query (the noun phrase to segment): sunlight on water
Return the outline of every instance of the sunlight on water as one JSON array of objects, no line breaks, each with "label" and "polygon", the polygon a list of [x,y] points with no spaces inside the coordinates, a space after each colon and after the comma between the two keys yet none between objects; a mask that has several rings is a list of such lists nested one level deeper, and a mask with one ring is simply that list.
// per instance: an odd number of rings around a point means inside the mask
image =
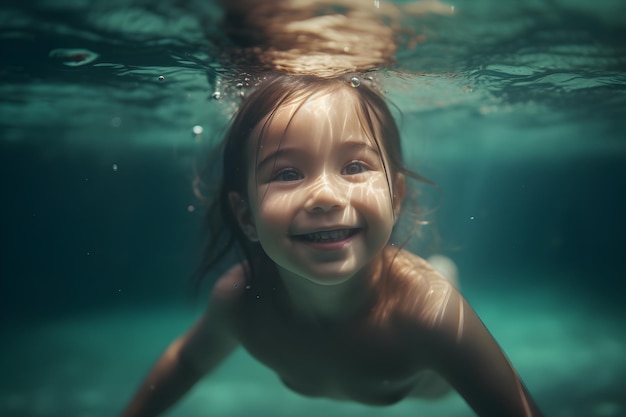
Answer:
[{"label": "sunlight on water", "polygon": [[[101,146],[160,146],[190,148],[197,145],[197,137],[188,133],[196,124],[205,126],[204,140],[218,137],[244,91],[232,87],[241,81],[217,62],[215,39],[219,39],[219,9],[211,2],[194,2],[194,14],[181,6],[163,4],[153,8],[122,1],[92,6],[90,2],[39,2],[37,7],[49,14],[44,24],[39,23],[35,8],[2,6],[6,10],[0,36],[9,46],[3,77],[12,82],[0,84],[0,128],[5,141],[56,141],[96,149]],[[454,16],[431,16],[410,21],[418,34],[423,33],[425,41],[411,49],[400,49],[398,67],[405,74],[382,76],[380,81],[407,120],[410,131],[414,131],[413,121],[420,118],[428,125],[449,126],[447,136],[457,137],[457,148],[486,139],[461,140],[467,131],[460,125],[479,122],[500,124],[499,120],[516,125],[558,123],[564,130],[548,148],[559,149],[569,132],[568,125],[582,114],[590,116],[590,122],[611,130],[617,114],[626,107],[626,78],[620,70],[626,63],[622,33],[610,18],[621,3],[605,1],[592,8],[585,2],[563,2],[547,5],[542,2],[518,2],[505,6],[486,1],[457,3]],[[578,144],[575,148],[624,149],[607,135],[600,139]],[[519,130],[510,130],[508,142],[531,152],[537,144],[520,136]],[[60,51],[81,50],[82,45],[93,54],[59,59]],[[431,138],[430,150],[444,154],[450,151],[437,146],[445,139]],[[52,128],[45,136],[34,132]],[[82,66],[70,69],[68,63]]]}]

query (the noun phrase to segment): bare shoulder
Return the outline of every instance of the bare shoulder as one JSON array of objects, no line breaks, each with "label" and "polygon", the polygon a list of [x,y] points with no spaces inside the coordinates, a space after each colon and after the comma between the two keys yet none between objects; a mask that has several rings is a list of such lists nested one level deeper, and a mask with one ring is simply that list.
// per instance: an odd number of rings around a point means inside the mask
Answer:
[{"label": "bare shoulder", "polygon": [[401,272],[408,272],[409,268],[413,273],[418,272],[427,272],[432,269],[426,260],[421,257],[406,250],[402,249],[398,250],[394,248],[388,248],[386,255],[393,257],[393,261],[394,269],[399,268],[403,268],[407,270]]},{"label": "bare shoulder", "polygon": [[204,311],[189,330],[174,342],[173,346],[182,361],[190,366],[201,374],[207,373],[226,357],[239,344],[235,327],[240,310],[238,300],[241,298],[239,288],[245,280],[244,268],[240,266],[235,266],[228,271],[216,282],[211,293],[208,305]]},{"label": "bare shoulder", "polygon": [[222,275],[214,285],[210,295],[207,307],[191,328],[180,340],[184,356],[199,369],[208,369],[219,356],[233,349],[238,342],[236,328],[242,310],[241,306],[242,292],[241,287],[245,288],[245,268],[241,265],[236,265]]},{"label": "bare shoulder", "polygon": [[224,273],[217,281],[214,285],[209,300],[209,308],[213,316],[220,316],[224,319],[229,318],[234,318],[241,314],[242,307],[244,300],[245,290],[247,283],[247,278],[245,268],[243,264],[237,264]]},{"label": "bare shoulder", "polygon": [[393,263],[391,264],[389,280],[393,297],[397,301],[396,310],[397,316],[407,319],[416,325],[425,326],[432,329],[443,323],[450,314],[457,310],[458,303],[462,302],[462,298],[453,285],[423,258],[404,250],[400,250],[394,257]]},{"label": "bare shoulder", "polygon": [[211,300],[215,302],[222,302],[226,303],[235,301],[241,298],[246,285],[246,272],[243,264],[236,264],[222,275],[214,285],[211,296]]},{"label": "bare shoulder", "polygon": [[388,252],[388,256],[392,259],[388,278],[394,287],[396,287],[404,292],[409,292],[412,296],[423,292],[447,290],[449,286],[449,281],[430,264],[425,259],[406,250],[398,250],[400,251]]},{"label": "bare shoulder", "polygon": [[423,259],[406,251],[400,251],[392,265],[390,277],[393,287],[388,299],[396,299],[395,322],[405,344],[411,348],[413,357],[422,367],[434,370],[461,394],[479,416],[542,416],[541,412],[528,393],[516,372],[493,337],[472,308],[451,283]]}]

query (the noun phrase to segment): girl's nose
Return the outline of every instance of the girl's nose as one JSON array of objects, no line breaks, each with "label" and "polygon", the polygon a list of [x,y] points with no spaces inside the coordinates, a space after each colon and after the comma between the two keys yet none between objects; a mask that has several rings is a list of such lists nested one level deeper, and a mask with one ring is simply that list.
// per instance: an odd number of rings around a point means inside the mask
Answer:
[{"label": "girl's nose", "polygon": [[325,212],[344,208],[348,199],[348,192],[330,179],[328,176],[322,176],[310,187],[309,194],[305,203],[305,208],[311,212]]}]

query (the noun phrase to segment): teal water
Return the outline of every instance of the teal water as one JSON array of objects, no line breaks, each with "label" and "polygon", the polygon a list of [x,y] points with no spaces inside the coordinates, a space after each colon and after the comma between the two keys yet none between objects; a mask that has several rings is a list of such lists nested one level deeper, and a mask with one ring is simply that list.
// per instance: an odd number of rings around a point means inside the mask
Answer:
[{"label": "teal water", "polygon": [[[0,179],[2,188],[0,254],[1,287],[0,416],[115,416],[162,349],[191,323],[203,304],[186,301],[187,282],[197,264],[201,248],[200,229],[202,210],[192,192],[193,172],[209,145],[220,135],[237,101],[237,89],[218,59],[219,9],[209,1],[153,2],[123,0],[103,2],[41,0],[0,5]],[[547,416],[626,416],[626,335],[623,330],[626,211],[626,7],[619,1],[460,1],[453,16],[432,16],[408,21],[427,41],[416,48],[399,50],[397,67],[404,75],[391,74],[381,81],[400,110],[405,156],[411,166],[440,185],[444,196],[423,241],[414,242],[420,253],[442,252],[457,261],[464,293],[508,354]],[[472,416],[472,412],[457,395],[435,402],[406,401],[385,409],[303,398],[293,394],[243,352],[238,352],[171,411],[171,416],[307,416],[385,415]],[[81,49],[81,60],[63,58],[66,49]],[[439,196],[425,189],[427,204]],[[195,125],[203,126],[202,135],[192,133]],[[220,101],[210,98],[216,90],[222,93]]]}]

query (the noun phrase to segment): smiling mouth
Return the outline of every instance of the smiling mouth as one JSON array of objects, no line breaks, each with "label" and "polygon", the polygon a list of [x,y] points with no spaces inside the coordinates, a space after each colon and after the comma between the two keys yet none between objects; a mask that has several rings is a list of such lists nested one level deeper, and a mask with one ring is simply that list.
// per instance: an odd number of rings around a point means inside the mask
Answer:
[{"label": "smiling mouth", "polygon": [[293,236],[297,239],[309,242],[321,242],[321,243],[342,241],[351,237],[358,233],[361,230],[357,228],[352,228],[348,229],[342,229],[323,231]]}]

